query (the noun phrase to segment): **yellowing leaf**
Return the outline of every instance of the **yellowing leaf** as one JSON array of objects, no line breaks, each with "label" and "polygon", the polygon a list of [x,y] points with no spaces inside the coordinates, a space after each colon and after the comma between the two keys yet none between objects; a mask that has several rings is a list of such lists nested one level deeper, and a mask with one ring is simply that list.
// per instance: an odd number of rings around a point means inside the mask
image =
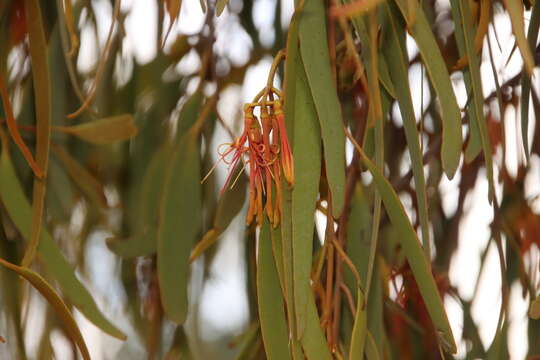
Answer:
[{"label": "yellowing leaf", "polygon": [[342,16],[347,16],[351,17],[361,15],[369,11],[379,4],[382,0],[356,0],[345,5],[337,7],[333,7],[331,10],[331,15],[335,17]]},{"label": "yellowing leaf", "polygon": [[229,1],[230,0],[217,0],[216,7],[216,15],[219,16],[220,16],[225,8]]},{"label": "yellowing leaf", "polygon": [[84,360],[90,360],[90,355],[83,337],[69,309],[64,302],[50,285],[38,274],[27,268],[18,266],[2,259],[0,259],[0,265],[1,265],[17,273],[31,283],[33,287],[37,290],[44,296],[60,318],[68,334],[77,345]]},{"label": "yellowing leaf", "polygon": [[182,0],[165,0],[165,3],[166,7],[169,17],[169,26],[164,37],[163,36],[162,47],[163,47],[172,29],[173,25],[179,17],[182,3]]},{"label": "yellowing leaf", "polygon": [[515,0],[503,0],[504,4],[509,14],[512,25],[512,29],[519,49],[521,53],[525,68],[530,77],[533,75],[534,63],[532,52],[524,32],[525,26],[524,21],[523,2]]},{"label": "yellowing leaf", "polygon": [[52,129],[76,136],[87,142],[98,145],[104,145],[126,140],[136,135],[138,130],[134,123],[133,116],[130,114],[122,114],[124,115],[113,116],[73,126],[57,126]]},{"label": "yellowing leaf", "polygon": [[540,296],[539,296],[531,303],[528,314],[531,318],[536,320],[540,319]]}]

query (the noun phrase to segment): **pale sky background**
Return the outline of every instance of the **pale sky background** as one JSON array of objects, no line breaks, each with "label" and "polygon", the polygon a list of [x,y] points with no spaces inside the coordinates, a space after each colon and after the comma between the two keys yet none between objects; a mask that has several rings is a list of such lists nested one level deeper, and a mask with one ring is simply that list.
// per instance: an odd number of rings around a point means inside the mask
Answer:
[{"label": "pale sky background", "polygon": [[[192,289],[203,293],[199,315],[205,324],[201,330],[207,338],[217,338],[225,333],[240,333],[245,327],[249,318],[245,293],[244,265],[242,261],[243,245],[236,236],[243,226],[244,213],[240,215],[220,240],[218,253],[212,266],[211,278],[202,289]],[[451,283],[456,286],[461,296],[466,299],[472,298],[480,263],[480,255],[488,240],[492,211],[487,201],[487,179],[482,172],[473,191],[466,199],[466,216],[461,225],[458,251],[452,261],[449,275]],[[119,269],[118,259],[110,253],[103,242],[107,234],[94,233],[88,245],[88,255],[99,260],[99,266],[89,266],[91,285],[98,299],[98,305],[116,321],[126,294],[119,294],[120,284],[109,281]],[[126,21],[126,51],[134,54],[137,62],[146,63],[152,60],[156,52],[155,46],[157,9],[155,0],[122,0],[122,11],[130,11]],[[487,349],[493,339],[500,306],[500,273],[496,249],[492,243],[480,283],[479,294],[473,305],[472,314],[479,327],[481,339]],[[231,86],[222,94],[217,110],[227,123],[234,124],[239,106],[251,99],[265,83],[272,58],[265,58],[248,71],[243,86]],[[248,60],[252,42],[239,25],[237,16],[226,10],[216,21],[217,41],[214,47],[218,55],[226,55],[234,64],[243,64]],[[520,285],[514,284],[511,291],[510,306],[510,351],[512,360],[524,359],[527,346],[527,317],[528,299],[522,299]],[[102,358],[101,348],[105,348],[108,356],[131,353],[136,358],[137,349],[135,340],[125,344],[101,333],[98,329],[77,313],[77,317],[94,359]],[[505,63],[513,44],[513,38],[508,17],[499,13],[495,22],[504,53],[500,54],[497,45],[493,48],[501,83],[521,70],[521,63],[518,50],[505,68]],[[508,114],[505,120],[507,135],[507,158],[502,160],[500,151],[493,157],[496,165],[505,160],[511,175],[516,175],[518,161],[523,162],[520,140],[518,113]],[[169,42],[178,34],[196,34],[203,25],[204,17],[198,0],[184,0],[180,17],[168,38]],[[272,31],[274,0],[257,0],[254,7],[254,18],[263,44],[271,44],[274,35]],[[82,30],[78,68],[83,72],[91,70],[96,60],[92,31]],[[458,358],[465,357],[465,344],[461,341],[462,325],[462,313],[459,303],[448,297],[445,304],[459,349]],[[456,210],[459,179],[459,174],[451,181],[442,181],[444,211],[449,215]],[[92,1],[98,16],[100,43],[104,43],[111,19],[110,1]],[[526,182],[526,196],[531,197],[540,194],[540,159],[532,156],[530,164],[534,170],[530,172]],[[194,51],[177,66],[179,73],[191,72],[201,63]],[[485,61],[482,67],[484,92],[489,93],[495,88],[489,63]],[[458,74],[453,79],[460,106],[466,104],[466,95]],[[282,22],[288,23],[293,11],[293,0],[282,1]],[[418,116],[420,107],[420,86],[413,86],[413,99]],[[411,82],[420,85],[420,66],[414,66],[410,71]],[[540,254],[535,246],[526,260],[537,265]],[[134,335],[128,319],[119,324],[133,340]],[[36,300],[37,306],[29,306],[30,311],[38,313],[43,310],[43,304]],[[410,38],[408,44],[411,57],[416,51],[414,42]],[[429,89],[424,85],[424,104],[429,103]],[[223,165],[217,171],[223,183],[226,169]],[[63,346],[55,346],[58,358],[62,358]],[[64,341],[61,336],[55,336],[53,342],[59,345]],[[232,8],[241,6],[240,1],[230,0]],[[449,6],[447,1],[438,1],[440,6]],[[535,210],[540,212],[540,202],[536,201]],[[323,226],[322,219],[318,217],[318,229]],[[225,136],[223,129],[218,127],[219,136]],[[37,345],[29,338],[30,348]],[[501,186],[496,188],[500,200]],[[201,279],[194,279],[194,284],[200,283]],[[348,145],[348,159],[352,150]],[[83,208],[73,216],[80,216]],[[531,128],[535,122],[531,117]]]}]

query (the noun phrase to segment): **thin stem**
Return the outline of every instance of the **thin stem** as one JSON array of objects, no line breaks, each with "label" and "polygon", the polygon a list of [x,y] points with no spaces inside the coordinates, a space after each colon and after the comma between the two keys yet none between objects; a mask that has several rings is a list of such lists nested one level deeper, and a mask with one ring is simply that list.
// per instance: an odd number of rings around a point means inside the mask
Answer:
[{"label": "thin stem", "polygon": [[100,81],[104,71],[105,65],[107,61],[110,49],[112,45],[112,36],[114,31],[115,25],[118,19],[120,11],[121,0],[116,0],[113,11],[113,15],[107,38],[105,47],[97,70],[95,79],[91,89],[85,101],[78,110],[68,115],[68,118],[74,118],[80,115],[85,109],[89,107],[92,102],[94,98]]},{"label": "thin stem", "polygon": [[268,76],[267,85],[266,89],[272,89],[275,75],[278,66],[281,61],[285,58],[286,54],[285,50],[281,49],[276,55],[271,66],[270,71]]}]

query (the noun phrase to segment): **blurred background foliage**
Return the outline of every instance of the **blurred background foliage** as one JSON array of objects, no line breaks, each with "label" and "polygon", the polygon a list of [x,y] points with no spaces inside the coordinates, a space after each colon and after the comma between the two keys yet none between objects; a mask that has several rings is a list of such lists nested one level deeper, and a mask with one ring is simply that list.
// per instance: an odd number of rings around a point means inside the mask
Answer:
[{"label": "blurred background foliage", "polygon": [[[102,359],[439,359],[443,358],[480,359],[537,358],[540,354],[540,302],[537,298],[540,251],[540,137],[535,119],[540,107],[537,79],[537,37],[540,24],[539,1],[446,0],[282,1],[238,1],[4,0],[0,2],[0,266],[0,357],[7,359],[91,358]],[[281,181],[282,219],[272,227],[268,220],[245,226],[252,163],[244,174],[222,163],[201,183],[218,159],[218,144],[230,144],[243,132],[242,105],[266,86],[270,60],[284,48],[287,60],[280,62],[274,85],[284,91],[285,119],[294,157],[295,187]],[[238,178],[233,188],[220,192],[229,170]],[[477,305],[488,287],[496,307]],[[486,337],[480,312],[494,324]],[[514,323],[526,328],[516,340]],[[463,257],[473,243],[477,253]],[[514,303],[526,304],[516,316]],[[472,210],[478,202],[484,204],[480,212]]]}]

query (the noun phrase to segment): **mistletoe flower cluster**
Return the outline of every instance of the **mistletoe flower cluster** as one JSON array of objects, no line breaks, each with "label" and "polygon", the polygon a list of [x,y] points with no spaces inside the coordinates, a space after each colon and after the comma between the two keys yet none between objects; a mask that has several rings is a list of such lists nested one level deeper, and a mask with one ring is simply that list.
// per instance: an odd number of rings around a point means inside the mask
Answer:
[{"label": "mistletoe flower cluster", "polygon": [[[220,159],[230,165],[230,171],[222,192],[228,187],[235,169],[241,161],[249,170],[249,207],[246,221],[249,226],[255,218],[258,225],[262,224],[264,212],[275,227],[279,222],[281,211],[281,175],[291,187],[294,183],[294,169],[292,153],[287,136],[280,92],[274,88],[266,88],[256,96],[255,101],[244,106],[244,128],[241,136],[232,143],[226,144],[226,150],[220,153]],[[255,115],[255,109],[259,109],[259,116]]]}]

